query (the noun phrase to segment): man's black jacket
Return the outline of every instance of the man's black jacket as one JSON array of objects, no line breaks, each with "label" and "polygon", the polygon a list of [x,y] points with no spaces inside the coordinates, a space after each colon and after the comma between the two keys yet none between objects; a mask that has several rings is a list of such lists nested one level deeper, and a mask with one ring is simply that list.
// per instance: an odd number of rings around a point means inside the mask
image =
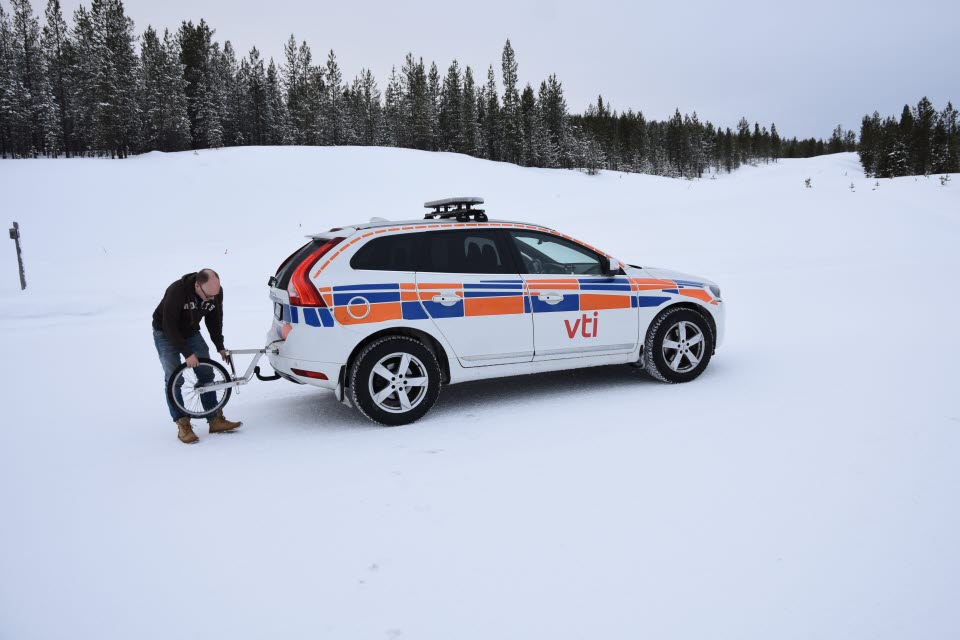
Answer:
[{"label": "man's black jacket", "polygon": [[223,288],[212,300],[202,301],[195,291],[196,273],[188,273],[167,288],[161,301],[154,313],[152,325],[155,330],[162,330],[167,338],[175,345],[185,358],[194,354],[188,346],[185,338],[196,333],[200,330],[200,320],[204,319],[211,338],[218,352],[224,350],[224,342],[222,332],[223,306]]}]

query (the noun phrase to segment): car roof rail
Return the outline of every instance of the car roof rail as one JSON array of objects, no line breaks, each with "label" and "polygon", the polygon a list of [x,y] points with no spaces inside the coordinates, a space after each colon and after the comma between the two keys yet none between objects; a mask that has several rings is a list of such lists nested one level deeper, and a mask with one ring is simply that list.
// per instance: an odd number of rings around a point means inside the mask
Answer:
[{"label": "car roof rail", "polygon": [[481,222],[487,221],[488,217],[483,209],[477,209],[472,207],[485,203],[482,197],[451,197],[423,203],[425,208],[434,209],[431,213],[425,214],[424,218],[428,220],[433,219],[454,219],[458,221],[465,222],[471,219]]}]

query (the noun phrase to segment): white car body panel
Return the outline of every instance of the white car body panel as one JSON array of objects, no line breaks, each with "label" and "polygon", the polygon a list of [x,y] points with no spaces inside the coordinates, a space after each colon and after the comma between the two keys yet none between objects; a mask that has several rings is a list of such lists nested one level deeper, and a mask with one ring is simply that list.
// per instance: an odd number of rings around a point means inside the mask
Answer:
[{"label": "white car body panel", "polygon": [[[425,232],[475,227],[533,229],[574,240],[544,227],[509,222],[459,223],[420,220],[408,222],[381,222],[347,227],[311,236],[321,241],[334,236],[346,238],[312,268],[309,277],[324,298],[326,309],[291,307],[289,293],[273,286],[269,298],[283,310],[267,332],[267,342],[279,350],[268,359],[275,370],[294,381],[336,390],[342,372],[356,349],[372,336],[391,332],[428,335],[442,351],[449,366],[449,383],[638,361],[649,324],[663,309],[676,304],[692,305],[708,314],[717,327],[716,346],[723,340],[724,304],[706,288],[715,282],[666,269],[623,266],[623,274],[615,276],[429,273],[353,270],[349,260],[368,240],[385,234]],[[324,374],[326,380],[293,374],[293,368]],[[498,296],[473,300],[466,292],[489,291]],[[436,311],[451,304],[459,312],[452,318]],[[544,310],[555,304],[567,310],[552,312]],[[576,310],[567,296],[579,296]],[[562,295],[556,303],[540,297]],[[285,324],[289,333],[284,341],[280,334]]]}]

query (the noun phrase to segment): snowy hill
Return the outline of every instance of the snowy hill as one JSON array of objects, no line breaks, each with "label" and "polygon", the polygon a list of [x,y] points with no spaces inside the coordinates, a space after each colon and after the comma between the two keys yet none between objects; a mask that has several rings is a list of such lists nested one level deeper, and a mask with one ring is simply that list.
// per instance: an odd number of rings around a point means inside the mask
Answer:
[{"label": "snowy hill", "polygon": [[[527,169],[460,156],[394,149],[285,147],[148,155],[125,160],[0,161],[0,189],[5,217],[21,223],[29,289],[19,292],[12,245],[4,249],[0,320],[7,363],[0,374],[0,638],[93,638],[948,638],[960,627],[955,598],[960,591],[960,465],[960,411],[957,407],[960,295],[960,174],[945,187],[932,178],[865,179],[853,153],[781,162],[695,182],[626,174]],[[544,223],[604,249],[624,261],[697,273],[720,282],[728,308],[726,341],[705,374],[694,383],[666,387],[622,366],[444,388],[436,408],[421,422],[398,429],[376,427],[326,393],[283,383],[252,383],[230,402],[226,414],[246,421],[240,432],[180,445],[162,400],[162,375],[147,324],[165,286],[184,273],[207,265],[224,277],[227,346],[258,347],[271,314],[265,281],[307,232],[375,217],[419,217],[422,201],[457,194],[482,194],[493,217]]]}]

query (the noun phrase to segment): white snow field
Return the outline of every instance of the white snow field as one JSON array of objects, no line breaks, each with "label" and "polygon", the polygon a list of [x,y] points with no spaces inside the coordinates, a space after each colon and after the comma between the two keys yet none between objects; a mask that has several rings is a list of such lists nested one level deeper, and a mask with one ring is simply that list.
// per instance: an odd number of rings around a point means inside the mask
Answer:
[{"label": "white snow field", "polygon": [[[457,155],[373,148],[239,148],[108,160],[0,161],[1,222],[20,221],[29,289],[20,293],[12,242],[7,241],[0,264],[0,325],[4,360],[0,380],[0,639],[273,638],[555,639],[943,639],[960,637],[960,174],[944,187],[937,178],[865,179],[853,153],[781,162],[701,181],[521,168]],[[368,219],[421,217],[423,201],[453,195],[482,195],[493,218],[529,220],[564,231],[635,264],[673,268],[719,281],[728,307],[726,341],[702,377],[688,385],[661,385],[626,365],[445,387],[435,408],[420,423],[398,428],[377,427],[324,391],[281,382],[253,382],[230,401],[225,414],[246,423],[237,434],[208,435],[201,425],[199,445],[181,445],[165,406],[149,319],[166,286],[185,272],[212,266],[224,279],[227,347],[260,347],[272,313],[265,281],[308,232]]]}]

